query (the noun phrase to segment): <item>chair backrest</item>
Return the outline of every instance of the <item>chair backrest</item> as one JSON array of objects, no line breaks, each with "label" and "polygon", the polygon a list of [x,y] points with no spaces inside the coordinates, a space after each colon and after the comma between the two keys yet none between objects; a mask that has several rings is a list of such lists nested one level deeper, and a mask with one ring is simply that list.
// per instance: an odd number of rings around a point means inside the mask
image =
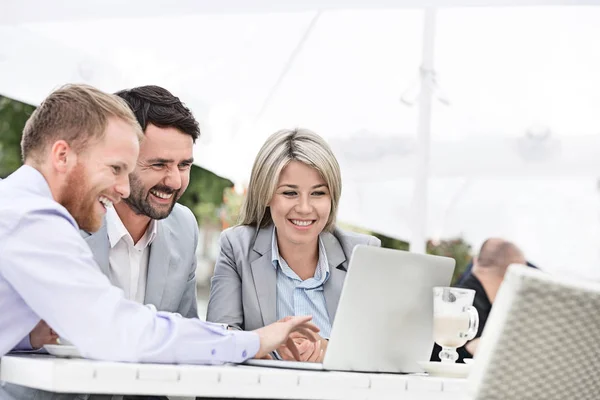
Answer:
[{"label": "chair backrest", "polygon": [[596,399],[600,397],[600,284],[583,281],[567,281],[524,266],[511,265],[496,298],[476,355],[468,386],[469,398],[479,400],[546,399]]}]

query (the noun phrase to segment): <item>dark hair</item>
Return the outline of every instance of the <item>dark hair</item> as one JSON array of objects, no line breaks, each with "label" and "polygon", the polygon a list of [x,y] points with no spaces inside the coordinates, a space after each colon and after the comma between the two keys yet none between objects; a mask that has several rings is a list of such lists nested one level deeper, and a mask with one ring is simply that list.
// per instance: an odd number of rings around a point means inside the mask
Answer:
[{"label": "dark hair", "polygon": [[131,108],[143,130],[145,131],[148,124],[152,124],[162,128],[172,127],[177,129],[182,132],[191,136],[195,142],[200,135],[199,125],[192,113],[177,97],[173,95],[167,90],[161,87],[153,85],[148,85],[120,91],[115,94],[125,100]]},{"label": "dark hair", "polygon": [[22,156],[24,161],[38,163],[44,160],[44,152],[54,141],[65,140],[73,149],[77,153],[87,148],[90,141],[99,140],[104,137],[109,118],[114,117],[122,120],[129,124],[141,138],[142,134],[140,127],[128,105],[118,97],[101,91],[91,86],[83,84],[70,84],[61,87],[50,94],[31,115],[25,125],[21,141]]}]

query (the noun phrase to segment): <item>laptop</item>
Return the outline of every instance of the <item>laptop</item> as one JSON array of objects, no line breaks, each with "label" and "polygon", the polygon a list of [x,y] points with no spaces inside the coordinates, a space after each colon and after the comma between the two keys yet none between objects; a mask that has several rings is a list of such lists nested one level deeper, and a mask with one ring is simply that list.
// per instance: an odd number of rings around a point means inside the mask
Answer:
[{"label": "laptop", "polygon": [[245,364],[257,366],[299,369],[399,373],[423,372],[416,362],[429,361],[433,345],[433,286],[449,286],[455,265],[455,259],[363,245],[355,246],[349,265],[323,363],[313,363],[275,360],[247,360]]}]

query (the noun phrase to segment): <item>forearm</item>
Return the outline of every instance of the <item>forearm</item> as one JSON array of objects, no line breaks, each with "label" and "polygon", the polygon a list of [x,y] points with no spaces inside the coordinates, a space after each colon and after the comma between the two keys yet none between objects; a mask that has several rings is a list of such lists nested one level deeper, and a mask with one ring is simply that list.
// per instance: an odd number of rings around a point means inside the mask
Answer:
[{"label": "forearm", "polygon": [[41,311],[60,334],[75,344],[83,355],[89,358],[118,361],[167,363],[218,364],[229,362],[241,362],[255,355],[259,348],[258,336],[254,333],[229,331],[219,325],[204,322],[197,319],[188,319],[164,312],[157,312],[120,298],[120,291],[113,302],[105,301],[97,308],[91,307],[89,314],[77,318],[69,317],[70,313],[53,314],[46,311]]},{"label": "forearm", "polygon": [[[258,337],[254,333],[226,331],[220,326],[193,319],[182,318],[170,313],[158,312],[123,299],[120,291],[111,289],[112,293],[94,305],[88,304],[88,314],[65,313],[55,314],[44,311],[51,318],[46,318],[51,326],[60,334],[75,344],[83,355],[90,358],[134,362],[183,363],[218,364],[228,362],[240,362],[254,355],[258,350]],[[86,303],[85,298],[79,294],[80,301]],[[74,319],[68,315],[81,315]]]},{"label": "forearm", "polygon": [[[125,300],[121,290],[112,286],[106,277],[99,272],[88,247],[73,228],[62,229],[58,220],[53,226],[55,235],[42,237],[49,227],[32,225],[32,229],[21,229],[21,237],[12,236],[13,241],[0,245],[3,278],[13,287],[27,305],[31,315],[45,320],[52,329],[75,345],[84,356],[96,359],[120,361],[140,361],[166,363],[208,363],[239,362],[254,355],[259,349],[259,339],[255,333],[229,331],[196,319],[185,319],[169,313],[158,313],[131,301]],[[45,243],[45,246],[31,247],[32,243]]]}]

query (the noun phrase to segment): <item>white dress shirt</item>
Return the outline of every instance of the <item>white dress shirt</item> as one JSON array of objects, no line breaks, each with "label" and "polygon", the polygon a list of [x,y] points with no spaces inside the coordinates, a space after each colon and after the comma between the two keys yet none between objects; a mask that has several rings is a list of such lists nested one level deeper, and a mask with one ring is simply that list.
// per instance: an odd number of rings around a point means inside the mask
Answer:
[{"label": "white dress shirt", "polygon": [[107,209],[106,219],[108,236],[110,244],[109,257],[109,279],[112,284],[120,288],[124,291],[125,298],[142,304],[144,303],[148,270],[148,266],[150,250],[150,246],[157,234],[157,220],[151,220],[150,224],[142,237],[138,242],[134,244],[132,237],[122,222],[115,209],[111,207]]},{"label": "white dress shirt", "polygon": [[54,200],[48,184],[40,172],[29,166],[23,166],[0,183],[0,357],[13,348],[43,319],[61,336],[73,343],[85,358],[115,361],[192,364],[219,364],[227,362],[241,362],[255,355],[260,345],[258,335],[253,332],[229,331],[216,324],[206,323],[195,318],[187,319],[168,312],[158,312],[124,298],[121,290],[114,287],[99,270],[89,247],[79,233],[77,224],[68,211]]}]

